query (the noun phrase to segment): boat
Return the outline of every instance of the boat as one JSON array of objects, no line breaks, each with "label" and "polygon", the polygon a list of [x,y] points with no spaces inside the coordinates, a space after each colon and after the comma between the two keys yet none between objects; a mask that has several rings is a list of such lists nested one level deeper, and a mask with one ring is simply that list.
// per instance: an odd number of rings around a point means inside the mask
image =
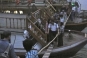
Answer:
[{"label": "boat", "polygon": [[[70,30],[70,33],[69,32],[69,30],[65,30],[65,34],[64,35],[63,40],[65,43],[64,44],[63,46],[59,47],[54,47],[51,53],[50,58],[65,58],[74,56],[75,54],[87,44],[87,36],[86,38],[87,34],[83,33],[79,31]],[[18,52],[16,51],[16,54],[22,58],[24,58],[24,56],[26,52],[25,50],[20,48],[21,49],[14,49],[17,50],[21,51],[22,52]],[[39,54],[38,54],[40,58],[42,58],[42,57],[47,50],[46,48],[45,50],[44,50]],[[71,34],[71,36],[73,35],[73,37],[68,38],[70,37],[68,36],[70,36],[69,34]],[[68,41],[66,42],[64,41]]]},{"label": "boat", "polygon": [[[12,11],[11,13],[14,13],[16,9],[17,10],[17,12],[22,12],[18,10],[22,10],[23,11],[23,14],[27,14],[27,12],[29,9],[28,9],[29,7],[28,6],[26,6],[26,2],[24,2],[25,4],[22,5],[16,5],[16,7],[15,7],[15,1],[12,1],[10,0],[8,1],[8,5],[9,3],[14,3],[13,5],[10,5],[8,6],[7,5],[5,6],[5,5],[2,5],[0,7],[2,10],[0,10],[1,13],[3,9],[3,13],[7,12],[7,9],[8,9],[8,11]],[[65,29],[78,30],[79,31],[83,30],[86,27],[86,21],[84,19],[83,22],[80,22],[80,23],[73,23],[73,22],[69,22],[68,24],[67,23]],[[43,3],[42,4],[40,3],[40,5],[37,3],[37,4],[35,4],[36,5],[36,7],[30,6],[31,12],[33,12],[37,10],[37,8],[40,8],[40,9],[45,6],[45,3]],[[57,4],[52,4],[53,6],[57,6],[58,8],[61,8],[62,5],[61,4],[62,2],[60,1],[60,3],[58,3],[58,1],[57,1]],[[64,5],[68,5],[66,1],[64,2]],[[86,12],[85,10],[82,10],[84,13]],[[6,0],[4,0],[2,2],[6,2]],[[20,4],[22,4],[23,2],[22,1],[20,1],[21,3]],[[79,3],[79,6],[81,7],[80,3]],[[28,12],[28,14],[30,14],[30,12]],[[1,7],[4,6],[3,8]],[[42,3],[43,1],[41,1]],[[9,6],[11,6],[9,7]],[[38,7],[36,8],[36,7]],[[35,10],[33,11],[33,10]],[[32,5],[33,5],[33,4]],[[14,10],[13,9],[14,9]],[[14,11],[14,12],[13,11]],[[78,27],[77,27],[78,26]]]},{"label": "boat", "polygon": [[[72,31],[77,29],[76,28],[74,29],[70,28],[72,29],[69,28],[72,27],[69,23],[70,26],[67,25],[69,24],[65,25],[69,27],[65,27],[65,29],[69,29],[64,31],[66,32],[63,33],[65,33],[63,39],[63,46],[59,47],[56,47],[58,46],[54,44],[54,47],[51,53],[50,58],[60,58],[71,57],[75,55],[82,47],[85,47],[83,46],[87,44],[87,40],[86,36],[87,36],[85,33],[81,33],[80,31]],[[6,18],[4,17],[6,21],[6,26],[3,27],[8,28],[10,29],[8,30],[13,29],[20,29],[18,30],[22,29],[22,32],[24,28],[25,29],[26,28],[29,32],[37,41],[38,42],[43,46],[45,46],[47,43],[43,41],[47,39],[46,34],[41,31],[43,30],[39,30],[41,29],[35,25],[35,22],[38,20],[35,20],[39,17],[34,17],[37,16],[38,16],[38,14],[34,16],[34,15],[35,14],[40,12],[35,11],[37,12],[35,13],[33,15],[33,12],[30,19],[29,17],[25,18],[9,18],[10,17]],[[25,58],[25,54],[27,52],[23,49],[25,48],[20,48],[14,47],[15,51],[16,54],[21,58]],[[45,23],[46,23],[47,18],[46,20],[47,17],[48,19],[48,16],[53,14],[54,13],[49,14],[48,15],[46,11],[52,12],[53,11],[49,11],[53,9],[51,9],[49,10],[50,6],[49,8],[43,11],[44,10],[40,11],[43,13],[40,14],[42,18],[43,17],[42,21]],[[45,49],[40,53],[37,55],[41,58],[42,58],[42,57],[45,53],[47,49]],[[10,23],[8,27],[7,22],[8,18],[9,20],[9,24]],[[20,21],[17,21],[17,25],[16,23],[15,25],[16,22],[14,22],[15,20],[19,20]],[[13,26],[11,22],[13,19]],[[19,22],[20,22],[20,26],[18,23]],[[28,27],[31,26],[32,26],[32,28]],[[18,43],[16,43],[18,46],[19,41]],[[44,19],[44,17],[46,19],[45,21]],[[54,9],[53,6],[52,8]],[[22,20],[22,19],[23,19],[23,23]],[[47,25],[43,25],[45,26]]]},{"label": "boat", "polygon": [[[87,25],[87,20],[83,20],[83,21],[79,23],[67,22],[67,25],[66,23],[65,29],[76,30],[78,31],[82,31]],[[77,26],[78,26],[78,27],[77,28]]]},{"label": "boat", "polygon": [[[79,17],[75,19],[74,18],[74,22],[69,20],[66,25],[65,28],[66,29],[74,30],[81,31],[87,26],[87,11],[85,10],[81,10],[81,14],[79,14]],[[76,22],[75,23],[75,21],[76,21]],[[78,26],[78,27],[77,28],[77,26]]]}]

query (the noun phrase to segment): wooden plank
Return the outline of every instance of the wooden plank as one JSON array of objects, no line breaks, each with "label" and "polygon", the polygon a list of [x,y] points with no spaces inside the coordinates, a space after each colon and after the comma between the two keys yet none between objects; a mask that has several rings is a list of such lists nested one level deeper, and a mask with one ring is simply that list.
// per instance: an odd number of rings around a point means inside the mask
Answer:
[{"label": "wooden plank", "polygon": [[49,58],[50,55],[53,49],[53,47],[54,46],[50,45],[45,53],[42,58]]},{"label": "wooden plank", "polygon": [[46,44],[45,42],[41,40],[38,36],[33,33],[33,30],[32,32],[29,28],[28,30],[29,32],[39,43],[43,46],[47,45]]},{"label": "wooden plank", "polygon": [[39,31],[42,35],[43,38],[44,36],[45,40],[47,38],[45,34],[35,25],[34,24],[29,18],[28,20],[32,25],[33,27]]}]

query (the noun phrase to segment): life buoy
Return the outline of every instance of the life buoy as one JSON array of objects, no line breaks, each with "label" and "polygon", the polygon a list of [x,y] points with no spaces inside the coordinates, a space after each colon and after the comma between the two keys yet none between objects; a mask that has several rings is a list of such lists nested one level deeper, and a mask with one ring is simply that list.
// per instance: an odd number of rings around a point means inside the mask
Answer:
[{"label": "life buoy", "polygon": [[48,22],[46,20],[46,24],[45,33],[48,33]]}]

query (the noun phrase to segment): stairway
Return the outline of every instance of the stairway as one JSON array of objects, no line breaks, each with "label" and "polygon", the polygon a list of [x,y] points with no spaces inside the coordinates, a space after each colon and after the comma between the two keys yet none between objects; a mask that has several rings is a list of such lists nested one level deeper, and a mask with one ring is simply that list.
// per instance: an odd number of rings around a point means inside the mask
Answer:
[{"label": "stairway", "polygon": [[[48,19],[50,19],[51,16],[53,16],[53,15],[55,11],[54,10],[53,6],[47,6],[46,8],[42,8],[42,9],[40,9],[34,12],[34,13],[32,13],[30,17],[27,17],[27,19],[26,19],[26,27],[29,27],[27,29],[29,32],[42,46],[45,46],[46,45],[46,41],[47,41],[47,34],[45,34],[45,30],[46,30],[46,24],[48,22]],[[38,22],[38,18],[40,22]],[[38,26],[37,25],[38,24]],[[39,27],[38,27],[39,26]],[[42,29],[41,29],[42,28]]]},{"label": "stairway", "polygon": [[27,29],[32,36],[43,46],[46,45],[46,41],[47,37],[35,24],[28,18],[27,17],[26,24],[28,28]]}]

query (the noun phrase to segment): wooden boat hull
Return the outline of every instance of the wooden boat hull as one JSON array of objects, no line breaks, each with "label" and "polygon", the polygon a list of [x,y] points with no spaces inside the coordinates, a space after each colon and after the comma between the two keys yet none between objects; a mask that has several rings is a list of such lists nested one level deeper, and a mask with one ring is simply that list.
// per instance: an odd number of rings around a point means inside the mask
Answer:
[{"label": "wooden boat hull", "polygon": [[[85,44],[86,46],[87,40],[87,39],[84,39],[84,40],[74,44],[70,46],[62,47],[53,49],[52,53],[51,54],[50,58],[65,58],[73,56],[82,48],[84,47]],[[41,58],[44,53],[43,51],[39,56],[41,57],[39,58]]]},{"label": "wooden boat hull", "polygon": [[83,21],[85,22],[79,23],[75,24],[77,23],[66,24],[65,29],[75,30],[80,31],[82,31],[87,25],[87,21]]},{"label": "wooden boat hull", "polygon": [[[61,47],[53,49],[52,53],[51,54],[50,58],[65,58],[74,56],[77,52],[87,44],[87,38],[84,38],[84,40],[76,43],[69,46]],[[25,52],[16,52],[17,55],[21,57],[19,58],[25,58],[24,54],[25,56]],[[43,54],[47,51],[43,51],[39,54],[39,58],[42,58]]]},{"label": "wooden boat hull", "polygon": [[[72,31],[71,29],[71,33],[73,33],[78,34],[84,36],[81,38],[83,39],[77,42],[72,44],[59,47],[53,49],[52,54],[51,52],[50,58],[65,58],[74,56],[75,54],[87,44],[87,37],[83,37],[85,36],[85,34],[77,31]],[[25,56],[24,56],[26,51],[24,52],[25,51],[21,52],[16,52],[16,54],[22,58],[25,58]],[[43,58],[42,57],[46,51],[45,49],[44,51],[43,51],[39,54],[39,58]],[[65,32],[70,32],[67,30],[65,30]],[[77,39],[79,39],[78,36]],[[23,50],[24,50],[24,49],[23,48]]]}]

